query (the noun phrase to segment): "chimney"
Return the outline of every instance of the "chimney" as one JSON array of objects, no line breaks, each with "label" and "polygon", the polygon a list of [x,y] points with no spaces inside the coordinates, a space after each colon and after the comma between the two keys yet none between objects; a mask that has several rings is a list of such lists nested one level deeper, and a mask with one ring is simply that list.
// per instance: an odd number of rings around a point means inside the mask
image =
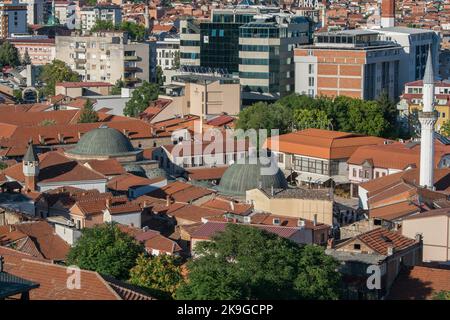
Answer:
[{"label": "chimney", "polygon": [[106,198],[106,206],[108,209],[111,205],[111,198]]},{"label": "chimney", "polygon": [[318,225],[317,224],[317,214],[314,214],[313,223],[314,226]]},{"label": "chimney", "polygon": [[383,28],[394,27],[395,25],[395,0],[382,0],[381,9],[381,27]]},{"label": "chimney", "polygon": [[172,196],[168,195],[166,197],[166,205],[167,207],[170,206],[171,202],[171,197]]},{"label": "chimney", "polygon": [[390,245],[391,246],[388,246],[387,250],[387,254],[388,256],[392,256],[394,253],[394,246]]},{"label": "chimney", "polygon": [[1,272],[5,271],[3,270],[4,268],[4,257],[2,256],[0,256],[0,272]]},{"label": "chimney", "polygon": [[327,245],[327,249],[333,249],[334,247],[334,238],[330,238],[329,240],[328,238]]},{"label": "chimney", "polygon": [[58,139],[59,143],[64,143],[64,135],[60,133],[58,133]]},{"label": "chimney", "polygon": [[271,195],[273,198],[274,194],[274,188],[272,184],[271,189]]},{"label": "chimney", "polygon": [[43,135],[39,134],[38,137],[39,143],[42,145],[46,144],[45,143],[45,139]]},{"label": "chimney", "polygon": [[234,211],[235,209],[234,202],[232,201],[230,201],[230,205],[231,211]]},{"label": "chimney", "polygon": [[298,227],[303,229],[305,226],[305,221],[302,219],[298,219],[297,224]]},{"label": "chimney", "polygon": [[422,240],[422,234],[418,233],[416,233],[415,238],[415,239],[417,242],[421,242]]}]

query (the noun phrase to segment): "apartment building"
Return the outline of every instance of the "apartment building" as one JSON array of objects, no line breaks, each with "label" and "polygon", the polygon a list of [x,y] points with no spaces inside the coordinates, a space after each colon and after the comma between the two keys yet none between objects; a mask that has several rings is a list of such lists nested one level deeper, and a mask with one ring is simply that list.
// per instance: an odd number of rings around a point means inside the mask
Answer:
[{"label": "apartment building", "polygon": [[176,64],[176,59],[180,58],[179,54],[180,52],[180,38],[175,38],[167,37],[163,40],[156,42],[156,47],[157,65],[161,67],[163,70],[167,69],[171,69],[175,68]]},{"label": "apartment building", "polygon": [[56,45],[56,59],[63,61],[81,75],[83,81],[106,81],[114,84],[117,80],[121,79],[125,81],[128,86],[133,86],[143,81],[149,81],[150,73],[150,47],[149,43],[136,43],[128,40],[128,36],[127,32],[109,31],[81,35],[75,32],[70,36],[57,36],[55,41]]},{"label": "apartment building", "polygon": [[[399,118],[404,126],[412,129],[413,124],[411,118],[415,111],[421,111],[423,107],[423,92],[422,94],[423,83],[422,79],[417,81],[409,82],[405,84],[404,92],[400,98],[397,108],[399,111]],[[439,131],[444,123],[450,119],[450,80],[435,81],[435,91],[434,106],[437,112],[438,117],[435,126],[435,130]]]},{"label": "apartment building", "polygon": [[28,32],[27,25],[27,5],[19,2],[19,0],[13,0],[6,2],[0,2],[0,39],[5,39],[10,37],[15,34],[24,34]]},{"label": "apartment building", "polygon": [[384,90],[389,96],[395,99],[399,96],[402,88],[399,76],[402,71],[399,66],[402,55],[402,46],[391,41],[379,41],[379,32],[367,30],[346,30],[330,32],[316,33],[314,37],[314,44],[295,49],[295,89],[297,93],[313,96],[323,95],[328,96],[337,96],[341,95],[368,100],[376,99]]},{"label": "apartment building", "polygon": [[33,65],[44,65],[52,62],[55,58],[56,54],[55,43],[55,39],[41,38],[37,37],[27,37],[13,38],[9,39],[10,43],[15,46],[18,50],[21,60],[27,51]]},{"label": "apartment building", "polygon": [[102,4],[91,7],[84,7],[80,10],[79,21],[79,25],[82,31],[90,31],[95,24],[97,20],[106,21],[110,21],[116,26],[121,23],[122,19],[121,7],[116,5],[105,4]]},{"label": "apartment building", "polygon": [[20,2],[27,5],[27,23],[30,25],[41,24],[45,23],[44,22],[45,0],[21,0]]}]

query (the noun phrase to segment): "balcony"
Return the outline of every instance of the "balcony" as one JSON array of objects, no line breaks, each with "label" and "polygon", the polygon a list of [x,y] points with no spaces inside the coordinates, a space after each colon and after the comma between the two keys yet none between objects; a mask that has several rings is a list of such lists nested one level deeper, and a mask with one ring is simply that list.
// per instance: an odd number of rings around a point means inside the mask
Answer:
[{"label": "balcony", "polygon": [[137,56],[124,56],[124,61],[138,61],[141,59]]},{"label": "balcony", "polygon": [[138,78],[134,77],[125,77],[125,82],[130,83],[136,83],[142,81]]},{"label": "balcony", "polygon": [[78,52],[85,52],[86,50],[86,48],[84,47],[78,47],[73,49],[75,50],[73,51]]},{"label": "balcony", "polygon": [[124,66],[124,70],[127,72],[138,72],[143,71],[139,68],[134,66]]}]

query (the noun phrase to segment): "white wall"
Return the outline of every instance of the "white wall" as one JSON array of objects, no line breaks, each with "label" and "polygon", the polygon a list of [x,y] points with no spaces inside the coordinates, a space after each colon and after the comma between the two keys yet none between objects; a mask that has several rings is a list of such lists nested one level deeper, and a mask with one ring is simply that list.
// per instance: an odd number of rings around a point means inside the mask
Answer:
[{"label": "white wall", "polygon": [[106,180],[102,181],[98,180],[98,181],[87,182],[85,183],[69,182],[50,184],[44,184],[38,183],[38,187],[40,192],[43,192],[61,187],[65,187],[70,186],[86,190],[98,189],[97,190],[102,193],[106,192]]},{"label": "white wall", "polygon": [[55,233],[71,246],[75,244],[75,243],[81,235],[80,231],[76,229],[71,227],[58,224],[55,224]]},{"label": "white wall", "polygon": [[131,226],[138,228],[141,228],[141,212],[128,213],[124,214],[119,214],[111,215],[108,210],[104,210],[104,222],[116,222],[124,225]]}]

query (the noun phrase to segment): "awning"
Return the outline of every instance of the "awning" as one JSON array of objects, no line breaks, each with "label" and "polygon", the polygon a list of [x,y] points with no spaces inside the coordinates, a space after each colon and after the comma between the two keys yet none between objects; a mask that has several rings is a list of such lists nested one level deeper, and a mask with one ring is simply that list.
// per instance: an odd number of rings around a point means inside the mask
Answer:
[{"label": "awning", "polygon": [[331,176],[331,178],[335,183],[336,184],[346,184],[350,183],[350,182],[347,176],[335,175],[333,176]]},{"label": "awning", "polygon": [[318,174],[310,173],[299,173],[296,179],[297,179],[297,181],[307,182],[311,183],[322,184],[330,179],[330,177]]}]

